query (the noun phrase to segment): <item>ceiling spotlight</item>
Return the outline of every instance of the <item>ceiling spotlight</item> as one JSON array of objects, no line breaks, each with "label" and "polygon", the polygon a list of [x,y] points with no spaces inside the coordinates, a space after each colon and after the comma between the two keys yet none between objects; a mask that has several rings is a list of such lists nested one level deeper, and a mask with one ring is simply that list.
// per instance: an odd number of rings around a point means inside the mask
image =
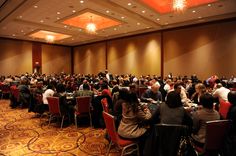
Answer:
[{"label": "ceiling spotlight", "polygon": [[107,10],[106,9],[106,13],[109,13],[111,11]]},{"label": "ceiling spotlight", "polygon": [[128,2],[128,6],[131,6],[133,4],[129,3]]},{"label": "ceiling spotlight", "polygon": [[85,2],[82,0],[80,2],[81,4]]},{"label": "ceiling spotlight", "polygon": [[145,13],[147,11],[143,10],[142,13]]},{"label": "ceiling spotlight", "polygon": [[36,6],[35,4],[34,8],[38,8],[37,4]]},{"label": "ceiling spotlight", "polygon": [[192,13],[195,13],[197,11],[193,10]]},{"label": "ceiling spotlight", "polygon": [[42,23],[45,21],[41,20],[39,21]]},{"label": "ceiling spotlight", "polygon": [[211,7],[213,5],[209,4],[208,3],[208,7]]},{"label": "ceiling spotlight", "polygon": [[22,16],[19,16],[19,18],[22,18]]},{"label": "ceiling spotlight", "polygon": [[58,12],[57,12],[58,15],[62,13]]},{"label": "ceiling spotlight", "polygon": [[137,23],[137,25],[140,25],[140,23]]},{"label": "ceiling spotlight", "polygon": [[75,10],[71,11],[74,13],[77,11]]},{"label": "ceiling spotlight", "polygon": [[161,19],[158,18],[155,20],[159,21]]},{"label": "ceiling spotlight", "polygon": [[57,20],[61,19],[59,18],[61,17],[57,17]]},{"label": "ceiling spotlight", "polygon": [[123,16],[120,18],[124,19],[126,17]]}]

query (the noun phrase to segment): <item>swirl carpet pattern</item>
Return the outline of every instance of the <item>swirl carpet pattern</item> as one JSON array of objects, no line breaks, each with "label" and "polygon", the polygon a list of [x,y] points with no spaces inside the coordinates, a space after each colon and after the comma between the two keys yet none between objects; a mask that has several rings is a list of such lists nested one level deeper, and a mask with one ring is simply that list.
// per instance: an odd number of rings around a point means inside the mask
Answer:
[{"label": "swirl carpet pattern", "polygon": [[[66,126],[60,129],[60,123],[53,123],[48,127],[48,118],[46,117],[41,118],[35,117],[35,113],[28,113],[28,109],[19,109],[21,108],[11,109],[9,106],[10,100],[0,100],[0,156],[85,156],[90,155],[92,156],[105,155],[108,148],[108,141],[104,138],[106,130],[100,129],[94,129],[87,126],[84,126],[77,129],[74,125]],[[120,155],[120,151],[115,148],[111,149],[110,156],[116,156]]]}]

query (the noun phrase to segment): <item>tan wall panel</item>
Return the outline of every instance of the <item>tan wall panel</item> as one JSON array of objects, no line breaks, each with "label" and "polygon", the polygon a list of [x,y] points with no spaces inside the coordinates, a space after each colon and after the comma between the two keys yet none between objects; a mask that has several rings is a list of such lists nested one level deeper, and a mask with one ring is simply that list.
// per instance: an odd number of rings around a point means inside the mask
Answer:
[{"label": "tan wall panel", "polygon": [[71,54],[70,47],[66,47],[53,45],[49,45],[43,44],[42,47],[42,73],[49,74],[64,72],[67,73],[71,73]]},{"label": "tan wall panel", "polygon": [[28,72],[28,73],[32,73],[32,44],[29,42],[12,40],[2,39],[0,39],[0,55],[1,53],[0,60],[0,75],[13,75],[20,74]]},{"label": "tan wall panel", "polygon": [[164,76],[171,72],[175,75],[190,75],[194,73],[198,75],[201,79],[205,79],[214,74],[220,76],[224,75],[228,77],[233,74],[236,75],[236,47],[235,49],[236,41],[236,22],[230,22],[226,23],[221,23],[195,27],[184,29],[169,31],[163,33],[164,65]]},{"label": "tan wall panel", "polygon": [[108,42],[108,69],[111,73],[116,74],[127,74],[132,73],[130,74],[140,75],[155,74],[160,76],[161,74],[161,44],[160,33],[152,33],[152,34],[120,39]]},{"label": "tan wall panel", "polygon": [[101,43],[97,43],[83,46],[77,47],[74,50],[74,73],[81,74],[98,74],[100,70],[101,71],[104,71],[106,67],[106,49],[105,42],[99,42]]}]

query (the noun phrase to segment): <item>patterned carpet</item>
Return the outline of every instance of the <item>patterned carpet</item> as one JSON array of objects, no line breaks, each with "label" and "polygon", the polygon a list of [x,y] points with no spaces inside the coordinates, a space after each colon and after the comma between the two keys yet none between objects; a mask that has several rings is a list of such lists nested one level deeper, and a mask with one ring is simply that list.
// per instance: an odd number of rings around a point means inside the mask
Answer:
[{"label": "patterned carpet", "polygon": [[[48,126],[47,122],[49,118],[43,117],[40,121],[40,118],[36,118],[34,113],[28,113],[27,109],[19,109],[21,108],[11,109],[9,106],[9,100],[0,100],[0,156],[76,156],[76,155],[80,156],[95,155],[93,156],[101,155],[105,155],[108,147],[108,141],[104,138],[105,130],[101,129],[94,129],[87,126],[84,126],[81,128],[76,129],[75,125],[66,126],[60,129],[60,125],[55,122]],[[115,156],[120,155],[119,150],[118,152],[114,147],[111,151],[110,156]]]}]

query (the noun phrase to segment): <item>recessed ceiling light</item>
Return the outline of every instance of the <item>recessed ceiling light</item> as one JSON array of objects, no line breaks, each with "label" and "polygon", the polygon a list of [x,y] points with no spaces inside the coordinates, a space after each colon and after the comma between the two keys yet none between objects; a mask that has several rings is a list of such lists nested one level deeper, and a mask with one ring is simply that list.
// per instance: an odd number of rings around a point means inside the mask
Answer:
[{"label": "recessed ceiling light", "polygon": [[45,21],[41,20],[39,21],[42,23]]},{"label": "recessed ceiling light", "polygon": [[57,20],[61,19],[59,18],[61,17],[57,17]]},{"label": "recessed ceiling light", "polygon": [[19,16],[19,18],[22,18],[22,16]]},{"label": "recessed ceiling light", "polygon": [[81,0],[80,3],[85,3],[83,2],[85,1]]},{"label": "recessed ceiling light", "polygon": [[192,13],[195,13],[197,11],[193,10]]},{"label": "recessed ceiling light", "polygon": [[74,38],[71,39],[74,40]]},{"label": "recessed ceiling light", "polygon": [[146,27],[148,29],[151,27]]},{"label": "recessed ceiling light", "polygon": [[58,12],[57,12],[58,15],[62,13]]},{"label": "recessed ceiling light", "polygon": [[126,17],[123,16],[120,18],[124,19]]},{"label": "recessed ceiling light", "polygon": [[129,3],[128,2],[128,6],[131,6],[133,4]]},{"label": "recessed ceiling light", "polygon": [[140,25],[140,23],[137,23],[137,25]]},{"label": "recessed ceiling light", "polygon": [[24,30],[21,30],[21,32],[24,32]]},{"label": "recessed ceiling light", "polygon": [[67,25],[65,25],[64,28],[67,28]]},{"label": "recessed ceiling light", "polygon": [[115,32],[117,29],[118,28],[114,28]]},{"label": "recessed ceiling light", "polygon": [[12,36],[17,36],[14,34],[12,34]]},{"label": "recessed ceiling light", "polygon": [[201,19],[203,17],[200,16],[197,18]]},{"label": "recessed ceiling light", "polygon": [[166,22],[165,25],[168,25],[170,23]]},{"label": "recessed ceiling light", "polygon": [[208,7],[211,7],[213,5],[209,4],[208,3]]},{"label": "recessed ceiling light", "polygon": [[74,13],[77,11],[75,10],[71,11]]},{"label": "recessed ceiling light", "polygon": [[158,18],[155,20],[159,21],[161,19]]},{"label": "recessed ceiling light", "polygon": [[145,13],[147,11],[143,10],[142,13]]},{"label": "recessed ceiling light", "polygon": [[38,8],[38,6],[36,5],[34,5],[34,8]]},{"label": "recessed ceiling light", "polygon": [[107,10],[106,9],[106,13],[109,13],[111,11]]},{"label": "recessed ceiling light", "polygon": [[79,29],[79,31],[82,31],[82,29]]}]

